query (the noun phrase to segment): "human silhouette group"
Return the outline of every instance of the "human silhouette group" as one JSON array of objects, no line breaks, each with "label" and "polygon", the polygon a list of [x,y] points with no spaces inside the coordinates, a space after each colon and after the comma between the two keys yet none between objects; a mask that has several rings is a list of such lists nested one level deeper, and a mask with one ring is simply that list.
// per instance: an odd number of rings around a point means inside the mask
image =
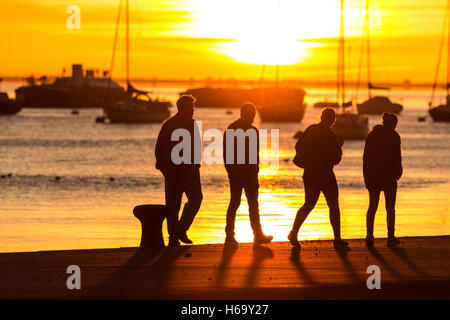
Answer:
[{"label": "human silhouette group", "polygon": [[[167,211],[167,225],[169,237],[169,246],[175,247],[180,245],[180,241],[187,244],[192,244],[187,233],[201,205],[203,198],[200,177],[200,164],[194,160],[197,145],[201,145],[200,134],[193,118],[195,107],[195,97],[183,94],[177,101],[177,113],[163,123],[157,139],[155,150],[156,168],[162,172],[165,182],[165,195]],[[329,208],[329,216],[334,235],[334,247],[339,248],[346,248],[349,244],[341,238],[339,198],[338,186],[333,169],[342,159],[343,138],[332,130],[336,117],[335,110],[326,107],[322,112],[319,122],[308,127],[298,140],[295,147],[296,154],[293,160],[294,164],[304,169],[303,174],[305,201],[297,213],[291,231],[287,237],[293,247],[300,248],[298,237],[299,230],[309,214],[314,208],[322,191]],[[382,124],[376,125],[366,139],[363,160],[363,172],[365,184],[370,198],[366,219],[367,234],[366,239],[366,247],[374,247],[373,228],[381,191],[385,193],[388,233],[387,246],[397,246],[400,242],[395,236],[395,206],[398,181],[402,175],[401,144],[399,134],[395,131],[398,120],[396,114],[384,113],[382,117]],[[223,156],[230,187],[230,201],[226,215],[225,246],[238,246],[234,233],[236,214],[241,201],[242,191],[244,191],[248,202],[250,223],[254,236],[254,245],[269,243],[273,240],[273,236],[265,235],[261,228],[258,200],[259,184],[258,180],[259,164],[259,133],[257,128],[252,125],[256,114],[256,108],[251,102],[245,102],[240,109],[240,118],[229,125],[226,131],[231,129],[246,132],[253,131],[256,135],[256,148],[248,138],[233,141],[234,150],[229,150],[226,146],[228,142],[225,132],[223,139]],[[182,163],[175,163],[171,157],[172,151],[179,141],[173,140],[172,133],[178,129],[187,130],[193,138],[188,155],[192,160]],[[179,213],[181,207],[183,192],[187,198],[180,218]],[[241,157],[241,161],[237,161],[238,150],[245,152]]]}]

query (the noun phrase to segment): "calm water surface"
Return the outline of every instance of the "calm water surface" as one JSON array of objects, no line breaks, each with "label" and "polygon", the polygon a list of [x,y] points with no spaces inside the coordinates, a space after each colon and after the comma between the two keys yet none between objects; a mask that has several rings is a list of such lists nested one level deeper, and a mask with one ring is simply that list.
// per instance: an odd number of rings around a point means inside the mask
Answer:
[{"label": "calm water surface", "polygon": [[[81,110],[78,116],[71,115],[71,110],[43,109],[24,109],[16,116],[0,118],[0,174],[13,174],[0,180],[0,252],[138,246],[140,238],[140,223],[131,215],[134,205],[149,203],[164,203],[163,177],[154,167],[154,146],[160,124],[135,125],[98,124],[93,121],[102,111],[98,109]],[[400,181],[397,205],[397,236],[405,236],[450,234],[450,146],[450,124],[434,123],[428,117],[426,122],[418,123],[416,117],[426,115],[426,103],[429,91],[392,91],[391,97],[404,103],[405,109],[400,118],[398,130],[402,138],[404,174]],[[262,124],[257,117],[256,124],[259,128],[280,128],[279,168],[267,165],[260,167],[260,204],[262,225],[267,234],[273,234],[277,241],[285,241],[298,209],[303,203],[302,171],[292,164],[295,142],[294,133],[317,121],[320,111],[309,107],[301,124]],[[368,203],[368,194],[364,187],[362,172],[362,157],[364,141],[345,141],[343,159],[335,170],[340,190],[342,233],[345,238],[360,238],[365,236],[365,213]],[[189,233],[195,244],[223,242],[226,210],[229,198],[228,183],[223,165],[204,165],[201,169],[204,199],[201,209]],[[322,195],[300,232],[300,239],[330,239],[332,235],[326,204]],[[203,129],[214,128],[224,130],[229,123],[239,116],[236,108],[228,115],[225,110],[196,109],[196,120],[203,120]],[[237,216],[236,235],[238,241],[253,241],[248,217],[247,205],[244,197]],[[376,219],[375,236],[386,237],[386,215],[382,199]],[[328,89],[307,89],[309,104],[325,97],[334,98],[336,91]],[[177,94],[182,88],[159,88],[152,90],[175,101]],[[378,123],[379,116],[370,116],[370,127]],[[12,91],[17,84],[9,84],[8,91]]]}]

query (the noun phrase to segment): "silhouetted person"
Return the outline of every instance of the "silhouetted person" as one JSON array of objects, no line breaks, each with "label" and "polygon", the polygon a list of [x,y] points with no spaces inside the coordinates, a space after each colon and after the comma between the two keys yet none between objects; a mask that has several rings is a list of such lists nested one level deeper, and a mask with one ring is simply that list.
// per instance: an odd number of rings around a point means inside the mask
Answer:
[{"label": "silhouetted person", "polygon": [[383,125],[376,125],[369,134],[366,140],[363,159],[363,169],[365,184],[369,192],[370,202],[367,214],[367,230],[366,245],[371,248],[374,244],[374,240],[373,233],[375,216],[378,206],[381,191],[384,191],[387,216],[388,239],[387,246],[394,246],[400,243],[398,239],[394,236],[395,230],[395,207],[397,188],[397,181],[402,175],[401,142],[400,136],[395,130],[398,120],[397,115],[390,113],[383,113],[382,117],[383,121]]},{"label": "silhouetted person", "polygon": [[335,176],[332,168],[341,161],[343,141],[330,129],[334,123],[336,115],[334,110],[328,107],[322,111],[321,120],[318,124],[313,124],[306,129],[296,146],[297,152],[302,154],[304,171],[303,176],[305,195],[305,204],[298,210],[291,233],[290,231],[288,238],[293,246],[300,247],[297,237],[300,228],[303,223],[316,204],[321,192],[323,192],[329,208],[330,221],[334,232],[334,243],[335,247],[344,247],[349,244],[341,239],[340,226],[340,212],[338,198],[338,188]]},{"label": "silhouetted person", "polygon": [[246,102],[241,107],[240,114],[240,118],[229,125],[224,134],[223,148],[223,152],[225,167],[227,171],[230,184],[230,201],[227,212],[226,225],[226,245],[237,245],[234,235],[236,213],[241,201],[242,190],[244,190],[248,202],[250,223],[253,231],[255,245],[272,242],[273,236],[267,236],[263,233],[260,222],[258,199],[258,194],[259,184],[258,180],[259,164],[259,131],[252,124],[254,120],[256,111],[255,106],[251,103]]},{"label": "silhouetted person", "polygon": [[[164,176],[165,180],[165,191],[166,205],[169,210],[167,220],[167,224],[169,236],[169,246],[179,246],[179,240],[185,243],[191,244],[193,242],[188,238],[186,233],[193,221],[200,207],[203,198],[199,171],[200,165],[200,161],[195,161],[194,155],[199,152],[201,157],[201,141],[198,129],[195,125],[193,118],[195,98],[188,95],[182,95],[177,102],[178,113],[166,121],[165,121],[159,133],[155,149],[156,163],[156,168],[160,170]],[[179,164],[174,163],[173,159],[172,150],[183,138],[177,138],[176,141],[172,141],[172,133],[178,129],[184,129],[189,132],[191,149],[186,153],[191,156],[189,161],[183,162]],[[178,222],[178,216],[181,205],[183,192],[185,193],[188,200],[184,207],[180,220]],[[175,151],[175,154],[184,155],[183,150],[179,153]]]}]

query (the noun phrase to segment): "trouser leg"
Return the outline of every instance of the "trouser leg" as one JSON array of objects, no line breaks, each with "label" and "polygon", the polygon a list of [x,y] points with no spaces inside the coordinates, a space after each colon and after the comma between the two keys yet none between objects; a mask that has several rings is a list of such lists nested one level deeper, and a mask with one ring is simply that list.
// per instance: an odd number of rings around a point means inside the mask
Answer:
[{"label": "trouser leg", "polygon": [[242,185],[239,178],[229,173],[230,195],[230,200],[229,205],[227,210],[226,221],[226,226],[225,231],[227,236],[232,237],[234,236],[235,222],[237,209],[239,208],[241,200],[242,192]]},{"label": "trouser leg", "polygon": [[203,198],[201,186],[200,176],[199,172],[195,172],[187,177],[186,176],[187,181],[184,182],[184,191],[186,195],[188,200],[184,206],[183,210],[182,215],[178,224],[177,229],[178,232],[183,233],[187,231],[190,227],[194,220],[194,219],[200,208]]},{"label": "trouser leg", "polygon": [[374,221],[376,212],[378,207],[380,195],[380,190],[378,189],[369,189],[369,205],[366,216],[366,222],[367,238],[373,238],[374,226]]},{"label": "trouser leg", "polygon": [[339,196],[337,182],[334,173],[332,173],[323,180],[322,191],[325,197],[327,204],[329,208],[329,216],[333,231],[335,239],[340,239],[341,237],[340,215],[340,211],[338,197]]},{"label": "trouser leg", "polygon": [[298,211],[293,225],[292,232],[293,234],[297,234],[301,226],[306,219],[310,212],[312,211],[316,204],[320,194],[320,187],[314,179],[314,178],[303,177],[305,193],[305,202],[302,207]]},{"label": "trouser leg", "polygon": [[386,187],[384,192],[385,196],[385,201],[387,216],[388,237],[390,238],[394,237],[395,231],[395,208],[397,189],[397,184],[395,181],[395,183],[388,187]]},{"label": "trouser leg", "polygon": [[249,210],[249,217],[252,230],[253,230],[254,236],[258,236],[263,234],[260,222],[259,206],[258,201],[259,186],[258,177],[257,173],[249,176],[247,180],[244,184],[244,189],[248,204]]},{"label": "trouser leg", "polygon": [[165,176],[165,195],[166,207],[168,208],[167,225],[169,235],[173,235],[175,234],[178,221],[178,216],[181,205],[183,191],[179,181],[177,179],[168,177]]}]

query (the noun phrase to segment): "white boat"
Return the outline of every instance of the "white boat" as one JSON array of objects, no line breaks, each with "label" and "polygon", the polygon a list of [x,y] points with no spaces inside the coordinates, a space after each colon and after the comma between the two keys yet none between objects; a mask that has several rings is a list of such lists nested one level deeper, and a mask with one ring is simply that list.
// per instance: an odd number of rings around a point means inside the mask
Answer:
[{"label": "white boat", "polygon": [[341,10],[340,31],[340,35],[338,51],[338,66],[337,70],[338,74],[337,91],[339,106],[338,112],[336,116],[336,121],[332,129],[337,134],[341,136],[346,140],[353,139],[364,139],[367,137],[369,130],[367,117],[350,111],[352,109],[353,105],[351,101],[346,101],[345,92],[345,48],[344,25],[344,0],[341,0]]}]

